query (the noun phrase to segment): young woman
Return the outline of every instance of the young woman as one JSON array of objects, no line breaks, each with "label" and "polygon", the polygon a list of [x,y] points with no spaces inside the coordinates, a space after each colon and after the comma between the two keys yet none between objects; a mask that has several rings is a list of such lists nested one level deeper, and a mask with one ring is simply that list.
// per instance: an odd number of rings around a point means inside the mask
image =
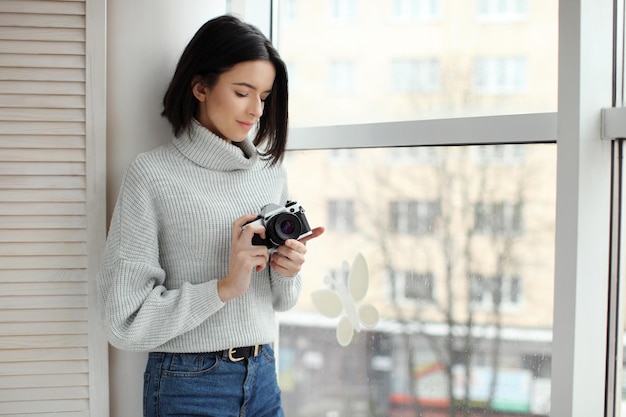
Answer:
[{"label": "young woman", "polygon": [[288,200],[286,173],[281,163],[287,140],[287,77],[285,65],[268,39],[256,28],[231,16],[222,16],[204,23],[184,50],[163,101],[163,114],[170,122],[175,138],[168,144],[138,156],[127,170],[114,211],[98,280],[99,299],[110,342],[119,349],[150,352],[144,380],[144,416],[283,416],[271,342],[278,337],[274,313],[294,307],[301,289],[300,271],[307,253],[304,241],[321,235],[323,228],[314,228],[307,238],[288,240],[272,252],[265,246],[251,244],[255,233],[265,238],[265,227],[254,220],[261,207],[271,203],[284,207]]}]

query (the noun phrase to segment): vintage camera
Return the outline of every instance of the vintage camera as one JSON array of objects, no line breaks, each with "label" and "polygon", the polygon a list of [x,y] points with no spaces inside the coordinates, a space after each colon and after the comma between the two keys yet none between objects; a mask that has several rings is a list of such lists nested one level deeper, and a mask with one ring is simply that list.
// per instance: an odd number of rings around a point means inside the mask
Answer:
[{"label": "vintage camera", "polygon": [[259,224],[265,227],[265,231],[266,239],[255,233],[252,240],[252,245],[263,245],[272,250],[284,244],[287,239],[300,239],[313,233],[304,214],[304,209],[295,201],[287,201],[284,207],[276,204],[268,204],[262,207],[258,216],[256,219],[244,224],[244,228],[250,224]]}]

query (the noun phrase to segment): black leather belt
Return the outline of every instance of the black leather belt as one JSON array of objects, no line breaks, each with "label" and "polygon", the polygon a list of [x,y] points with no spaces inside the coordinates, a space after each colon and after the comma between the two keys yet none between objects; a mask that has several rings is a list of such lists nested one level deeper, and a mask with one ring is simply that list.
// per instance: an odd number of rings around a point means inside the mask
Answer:
[{"label": "black leather belt", "polygon": [[232,362],[238,362],[251,357],[256,357],[263,350],[263,345],[254,345],[252,346],[240,347],[227,349],[223,351],[215,352],[216,354],[228,359]]}]

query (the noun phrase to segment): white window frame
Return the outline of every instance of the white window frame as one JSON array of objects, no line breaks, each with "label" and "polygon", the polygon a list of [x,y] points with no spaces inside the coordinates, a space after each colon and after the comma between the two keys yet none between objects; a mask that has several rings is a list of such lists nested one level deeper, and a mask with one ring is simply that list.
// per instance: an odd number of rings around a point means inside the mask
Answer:
[{"label": "white window frame", "polygon": [[[291,129],[289,150],[432,145],[454,145],[516,143],[557,143],[557,192],[555,252],[555,276],[551,408],[551,417],[618,416],[620,411],[614,406],[614,392],[606,385],[607,365],[614,358],[607,358],[608,297],[610,268],[611,182],[611,141],[600,139],[615,127],[602,128],[601,109],[613,107],[613,13],[624,13],[620,0],[617,8],[612,0],[561,0],[559,7],[559,80],[558,111],[554,113],[525,114],[321,127]],[[623,131],[617,136],[626,137]]]}]

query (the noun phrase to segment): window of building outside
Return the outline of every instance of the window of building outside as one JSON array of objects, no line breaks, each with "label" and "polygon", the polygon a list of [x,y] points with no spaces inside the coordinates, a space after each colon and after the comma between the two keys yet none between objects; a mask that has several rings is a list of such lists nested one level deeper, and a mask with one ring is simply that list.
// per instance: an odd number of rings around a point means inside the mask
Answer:
[{"label": "window of building outside", "polygon": [[[294,310],[280,314],[279,375],[286,415],[335,417],[364,416],[451,416],[463,412],[494,416],[548,416],[550,412],[556,186],[556,144],[536,142],[530,133],[523,144],[477,138],[463,146],[420,142],[421,131],[402,131],[402,122],[552,112],[557,110],[557,0],[490,0],[478,1],[406,0],[383,2],[291,0],[274,2],[273,39],[290,70],[290,127],[302,131],[322,126],[337,128],[374,124],[387,133],[366,142],[348,130],[331,149],[319,149],[313,144],[289,151],[284,161],[289,175],[291,196],[301,203],[311,226],[326,225],[326,234],[310,242],[303,277],[303,293]],[[320,293],[340,307],[332,314],[318,303]],[[395,146],[398,129],[415,143]]]}]

